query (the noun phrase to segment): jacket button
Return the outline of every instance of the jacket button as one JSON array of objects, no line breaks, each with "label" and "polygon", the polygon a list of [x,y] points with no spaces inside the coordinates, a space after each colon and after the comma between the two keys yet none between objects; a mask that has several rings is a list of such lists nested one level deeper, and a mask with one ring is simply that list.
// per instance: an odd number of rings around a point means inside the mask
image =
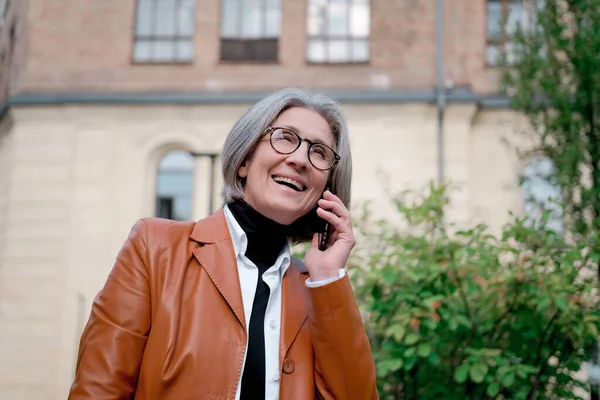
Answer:
[{"label": "jacket button", "polygon": [[289,374],[293,373],[295,369],[295,365],[294,361],[290,359],[286,359],[283,363],[283,372]]}]

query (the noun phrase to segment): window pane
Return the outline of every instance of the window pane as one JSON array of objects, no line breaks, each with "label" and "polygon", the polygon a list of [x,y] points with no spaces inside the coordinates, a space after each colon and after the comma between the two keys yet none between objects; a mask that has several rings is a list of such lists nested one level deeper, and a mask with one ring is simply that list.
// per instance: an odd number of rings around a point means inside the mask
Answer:
[{"label": "window pane", "polygon": [[262,29],[262,1],[258,0],[245,0],[241,3],[243,4],[242,21],[242,37],[247,38],[256,38],[260,37]]},{"label": "window pane", "polygon": [[155,33],[158,35],[169,35],[171,36],[175,34],[175,0],[157,0]]},{"label": "window pane", "polygon": [[192,61],[193,57],[193,42],[190,40],[180,40],[177,44],[177,60],[180,61]]},{"label": "window pane", "polygon": [[192,196],[190,195],[186,195],[184,196],[178,196],[175,200],[174,215],[174,219],[179,220],[191,220]]},{"label": "window pane", "polygon": [[346,0],[330,0],[329,6],[328,25],[328,33],[331,35],[339,35],[344,36],[348,34],[348,9],[347,5]]},{"label": "window pane", "polygon": [[266,12],[264,24],[264,37],[273,38],[279,37],[281,28],[281,2],[278,0],[267,0],[266,8]]},{"label": "window pane", "polygon": [[357,62],[365,62],[369,60],[369,40],[352,40],[352,61]]},{"label": "window pane", "polygon": [[155,40],[154,43],[153,60],[158,61],[173,61],[174,59],[175,46],[175,42],[170,40]]},{"label": "window pane", "polygon": [[330,40],[328,44],[328,56],[329,62],[345,62],[349,61],[349,42],[346,40]]},{"label": "window pane", "polygon": [[181,220],[191,220],[194,166],[193,158],[189,153],[181,151],[173,151],[166,154],[159,163],[157,174],[157,198],[156,215],[160,217]]},{"label": "window pane", "polygon": [[137,15],[136,30],[136,34],[140,36],[152,34],[152,24],[153,6],[153,2],[149,0],[139,0],[138,4]]},{"label": "window pane", "polygon": [[502,5],[500,1],[488,1],[487,6],[487,31],[488,39],[498,40],[503,38],[503,33],[502,25],[504,21],[503,16]]},{"label": "window pane", "polygon": [[351,6],[350,13],[350,35],[354,37],[368,37],[370,29],[370,16],[369,7],[367,3],[362,4],[356,2]]},{"label": "window pane", "polygon": [[543,210],[551,210],[550,218],[548,222],[549,228],[558,231],[562,231],[562,211],[555,201],[560,201],[561,197],[561,188],[552,182],[555,173],[555,169],[551,159],[541,157],[530,160],[525,167],[523,171],[523,181],[522,188],[525,201],[525,214],[536,222],[541,216]]},{"label": "window pane", "polygon": [[307,57],[308,61],[313,62],[326,62],[326,43],[324,40],[316,39],[312,39],[308,41],[307,52]]},{"label": "window pane", "polygon": [[486,63],[489,65],[496,65],[500,61],[501,51],[500,46],[496,45],[489,45],[487,46]]},{"label": "window pane", "polygon": [[309,9],[307,25],[308,34],[312,36],[321,35],[326,35],[326,28],[327,0],[311,0],[310,2]]},{"label": "window pane", "polygon": [[144,40],[137,40],[134,45],[134,53],[133,57],[135,61],[149,61],[151,58],[151,42]]},{"label": "window pane", "polygon": [[519,2],[510,2],[508,5],[508,11],[506,29],[507,33],[515,33],[519,25],[525,29],[527,20],[526,15],[523,3]]},{"label": "window pane", "polygon": [[227,38],[231,38],[235,37],[238,31],[238,24],[241,26],[241,20],[239,24],[238,21],[238,16],[240,9],[240,4],[235,0],[223,0],[222,10],[221,33],[221,37]]},{"label": "window pane", "polygon": [[194,34],[195,24],[195,0],[182,0],[180,7],[178,11],[178,31],[180,35],[184,35],[191,36]]},{"label": "window pane", "polygon": [[505,43],[506,61],[509,65],[515,65],[513,64],[517,61],[518,55],[517,50],[518,52],[518,50],[517,46],[510,42]]}]

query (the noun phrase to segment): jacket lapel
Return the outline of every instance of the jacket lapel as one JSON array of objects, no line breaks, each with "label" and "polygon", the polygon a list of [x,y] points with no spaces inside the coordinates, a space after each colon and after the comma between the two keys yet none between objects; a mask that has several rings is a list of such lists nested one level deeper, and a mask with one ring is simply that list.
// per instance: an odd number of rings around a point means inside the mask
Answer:
[{"label": "jacket lapel", "polygon": [[[215,286],[232,310],[242,326],[246,329],[245,319],[236,258],[227,223],[222,208],[210,216],[196,223],[189,238],[201,245],[192,251],[196,259],[205,270]],[[282,281],[282,329],[280,341],[280,363],[307,319],[307,310],[308,302],[305,281],[308,277],[302,274],[306,270],[300,261],[292,259],[292,265],[287,270]]]},{"label": "jacket lapel", "polygon": [[292,258],[292,265],[287,270],[283,278],[282,287],[282,329],[280,341],[280,363],[281,363],[292,343],[300,330],[307,319],[307,305],[308,301],[306,292],[305,281],[308,277],[301,274],[303,271],[303,264]]},{"label": "jacket lapel", "polygon": [[189,238],[201,245],[192,251],[196,259],[205,270],[215,286],[232,310],[242,326],[246,329],[245,317],[235,254],[227,223],[222,208],[210,216],[196,223]]}]

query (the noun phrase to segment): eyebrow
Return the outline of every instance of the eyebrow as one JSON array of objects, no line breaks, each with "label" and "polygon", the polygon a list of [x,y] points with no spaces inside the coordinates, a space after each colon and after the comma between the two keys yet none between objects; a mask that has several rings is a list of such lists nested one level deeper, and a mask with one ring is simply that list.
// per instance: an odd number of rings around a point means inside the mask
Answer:
[{"label": "eyebrow", "polygon": [[[324,145],[331,148],[333,147],[329,144],[319,139],[314,140],[306,138],[312,143],[316,143]],[[283,128],[286,128],[291,130],[297,133],[298,134],[300,134],[300,129],[297,128],[291,125],[282,125]]]}]

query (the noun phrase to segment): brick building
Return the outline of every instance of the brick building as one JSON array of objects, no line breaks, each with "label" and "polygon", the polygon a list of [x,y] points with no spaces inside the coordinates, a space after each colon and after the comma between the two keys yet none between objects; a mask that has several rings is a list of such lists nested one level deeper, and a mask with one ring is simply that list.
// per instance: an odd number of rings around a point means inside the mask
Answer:
[{"label": "brick building", "polygon": [[[267,92],[291,85],[328,91],[344,104],[350,126],[354,163],[353,202],[372,200],[382,216],[391,208],[385,193],[423,185],[441,175],[460,186],[454,194],[449,218],[460,224],[486,223],[496,230],[506,221],[509,209],[522,214],[528,208],[517,177],[533,164],[517,156],[515,148],[531,148],[524,118],[508,108],[508,102],[497,90],[498,71],[493,66],[494,57],[503,46],[503,31],[529,15],[527,3],[499,0],[459,0],[445,1],[442,58],[436,58],[436,0],[425,0],[0,0],[0,399],[64,399],[72,379],[79,336],[89,313],[90,306],[132,224],[141,217],[156,215],[197,220],[220,206],[220,146],[236,119]],[[438,153],[439,132],[443,132],[443,157]],[[500,24],[509,8],[512,12],[506,28]],[[443,75],[437,76],[438,60],[443,60]],[[440,92],[444,98],[443,113],[437,102]]]}]

